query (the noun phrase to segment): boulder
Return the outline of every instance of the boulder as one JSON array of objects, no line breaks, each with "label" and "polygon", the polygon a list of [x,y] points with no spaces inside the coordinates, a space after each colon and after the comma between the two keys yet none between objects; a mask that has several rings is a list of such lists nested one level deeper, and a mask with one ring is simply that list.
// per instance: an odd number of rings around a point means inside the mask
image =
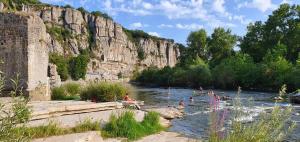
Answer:
[{"label": "boulder", "polygon": [[163,118],[168,119],[172,119],[179,118],[183,117],[183,112],[176,108],[170,107],[167,107],[163,108],[157,108],[145,109],[145,111],[150,112],[148,111],[153,111],[159,113]]}]

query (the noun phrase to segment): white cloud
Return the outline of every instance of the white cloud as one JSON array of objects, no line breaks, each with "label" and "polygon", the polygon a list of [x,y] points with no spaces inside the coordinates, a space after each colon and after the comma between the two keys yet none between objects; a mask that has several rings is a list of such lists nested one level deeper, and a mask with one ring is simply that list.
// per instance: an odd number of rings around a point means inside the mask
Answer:
[{"label": "white cloud", "polygon": [[152,9],[153,7],[154,6],[150,3],[144,2],[143,5],[144,8],[147,9]]},{"label": "white cloud", "polygon": [[180,29],[189,30],[196,30],[204,28],[203,27],[203,25],[201,25],[193,23],[194,24],[176,24],[176,28]]},{"label": "white cloud", "polygon": [[130,28],[133,29],[139,29],[144,27],[148,27],[150,25],[144,24],[143,24],[140,22],[136,22],[131,24],[130,23]]},{"label": "white cloud", "polygon": [[271,2],[273,1],[271,0],[253,0],[249,3],[250,2],[245,2],[238,5],[238,7],[239,9],[244,7],[249,8],[255,8],[261,11],[261,12],[265,12],[269,10],[273,10],[276,9],[277,6]]},{"label": "white cloud", "polygon": [[156,32],[149,32],[147,33],[153,36],[160,37],[160,36],[161,35]]},{"label": "white cloud", "polygon": [[173,28],[175,26],[168,24],[162,24],[157,27],[161,28]]},{"label": "white cloud", "polygon": [[225,13],[226,11],[224,5],[225,1],[223,0],[214,0],[213,5],[214,12],[215,11],[221,13]]}]

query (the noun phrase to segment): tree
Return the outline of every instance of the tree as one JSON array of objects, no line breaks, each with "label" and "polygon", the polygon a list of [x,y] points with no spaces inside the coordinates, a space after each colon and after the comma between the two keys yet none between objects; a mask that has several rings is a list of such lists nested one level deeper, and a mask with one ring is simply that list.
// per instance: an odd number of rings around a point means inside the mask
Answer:
[{"label": "tree", "polygon": [[72,79],[76,80],[80,80],[78,79],[83,78],[84,80],[86,73],[87,69],[87,65],[89,61],[89,59],[88,55],[81,54],[76,57],[73,57],[69,62],[69,68],[70,74],[72,78]]},{"label": "tree", "polygon": [[207,38],[206,31],[203,29],[196,31],[190,33],[187,39],[187,46],[188,44],[190,51],[190,55],[191,53],[193,57],[197,57],[195,56],[201,57],[201,58],[206,60],[207,58],[206,54],[207,50]]},{"label": "tree", "polygon": [[[265,23],[258,21],[248,26],[248,31],[241,41],[240,47],[243,53],[246,53],[253,57],[255,62],[261,62],[269,50],[270,51],[276,54],[283,51],[287,53],[282,56],[293,63],[297,60],[298,53],[300,52],[300,40],[299,42],[300,34],[300,20],[299,16],[300,6],[295,5],[291,6],[288,4],[282,4],[278,9],[273,12]],[[276,50],[279,49],[279,51]]]},{"label": "tree", "polygon": [[259,21],[252,24],[251,24],[247,27],[248,31],[246,35],[242,38],[240,46],[242,52],[248,54],[253,58],[255,62],[260,62],[264,56],[266,51],[262,46],[263,36],[263,30],[264,26],[261,21]]},{"label": "tree", "polygon": [[216,28],[211,36],[211,38],[209,41],[209,52],[211,55],[212,60],[211,61],[212,65],[214,66],[220,63],[221,60],[230,57],[234,53],[233,49],[236,44],[237,40],[237,36],[231,34],[231,30],[227,29],[226,31],[224,28]]}]

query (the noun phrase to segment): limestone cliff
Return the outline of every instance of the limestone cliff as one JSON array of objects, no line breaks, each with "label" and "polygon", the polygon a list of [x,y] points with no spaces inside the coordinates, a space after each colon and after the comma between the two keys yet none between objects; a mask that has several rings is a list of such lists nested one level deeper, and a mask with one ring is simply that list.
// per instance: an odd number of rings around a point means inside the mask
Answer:
[{"label": "limestone cliff", "polygon": [[[138,38],[132,39],[121,25],[108,18],[83,11],[76,10],[72,8],[67,8],[55,6],[46,6],[23,6],[22,10],[23,12],[32,13],[39,16],[44,22],[47,28],[48,35],[46,41],[47,46],[51,54],[55,52],[67,56],[77,56],[82,50],[89,49],[93,56],[88,65],[88,69],[86,77],[87,80],[93,80],[97,79],[102,80],[118,80],[118,75],[122,74],[123,77],[130,77],[132,73],[135,69],[142,69],[153,65],[161,68],[165,66],[173,66],[177,63],[177,59],[180,54],[177,46],[173,41],[159,38]],[[5,10],[5,6],[0,3],[0,11]],[[139,52],[143,52],[143,58],[139,57]],[[54,31],[60,31],[59,35]]]}]

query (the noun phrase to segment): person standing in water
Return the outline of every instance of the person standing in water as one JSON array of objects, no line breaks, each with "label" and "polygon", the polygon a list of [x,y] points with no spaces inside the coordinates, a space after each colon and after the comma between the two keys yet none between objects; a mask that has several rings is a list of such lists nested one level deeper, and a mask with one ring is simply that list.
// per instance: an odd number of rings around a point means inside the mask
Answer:
[{"label": "person standing in water", "polygon": [[185,105],[183,100],[180,100],[178,108],[181,109],[183,109]]},{"label": "person standing in water", "polygon": [[199,90],[202,95],[204,92],[202,87],[200,86]]}]

